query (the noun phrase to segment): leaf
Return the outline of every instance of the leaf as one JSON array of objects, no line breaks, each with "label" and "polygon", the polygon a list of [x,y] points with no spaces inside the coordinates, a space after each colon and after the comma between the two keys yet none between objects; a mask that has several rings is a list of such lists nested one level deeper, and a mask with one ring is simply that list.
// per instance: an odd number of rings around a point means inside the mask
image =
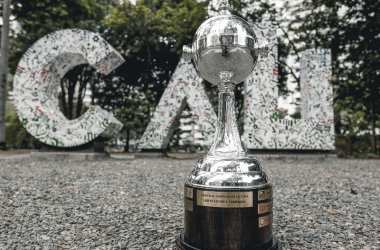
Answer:
[{"label": "leaf", "polygon": [[335,215],[337,213],[331,210],[327,210],[328,213],[332,215]]}]

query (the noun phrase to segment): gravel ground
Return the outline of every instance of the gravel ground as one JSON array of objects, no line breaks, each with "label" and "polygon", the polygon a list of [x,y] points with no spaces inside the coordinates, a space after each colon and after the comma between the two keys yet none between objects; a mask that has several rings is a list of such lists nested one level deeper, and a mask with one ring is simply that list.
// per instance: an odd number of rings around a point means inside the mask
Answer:
[{"label": "gravel ground", "polygon": [[[113,160],[79,163],[66,161],[52,161],[38,162],[27,159],[0,159],[0,249],[169,249],[174,249],[175,236],[183,229],[183,210],[182,206],[183,184],[196,160],[157,159]],[[372,160],[351,160],[329,159],[324,161],[309,161],[291,162],[275,160],[261,161],[265,171],[275,187],[274,196],[274,232],[284,244],[285,249],[380,249],[380,161]]]}]

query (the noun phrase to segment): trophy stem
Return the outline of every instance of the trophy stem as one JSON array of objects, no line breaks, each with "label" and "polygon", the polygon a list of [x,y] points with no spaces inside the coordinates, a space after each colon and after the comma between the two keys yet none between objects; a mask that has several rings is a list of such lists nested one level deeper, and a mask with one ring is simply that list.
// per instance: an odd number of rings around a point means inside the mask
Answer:
[{"label": "trophy stem", "polygon": [[212,156],[235,157],[239,157],[247,155],[241,143],[235,112],[235,96],[234,92],[235,88],[235,84],[228,82],[223,82],[218,85],[219,93],[218,97],[219,99],[218,114],[218,118],[215,138],[208,155]]}]

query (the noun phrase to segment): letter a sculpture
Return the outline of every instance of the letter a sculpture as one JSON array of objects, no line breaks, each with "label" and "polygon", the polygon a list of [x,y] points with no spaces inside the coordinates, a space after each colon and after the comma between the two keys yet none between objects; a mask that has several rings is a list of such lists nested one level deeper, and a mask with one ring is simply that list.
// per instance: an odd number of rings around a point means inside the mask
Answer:
[{"label": "letter a sculpture", "polygon": [[260,163],[253,157],[247,154],[241,143],[235,115],[234,92],[235,85],[244,81],[251,73],[256,63],[259,54],[267,56],[268,50],[265,44],[259,45],[256,37],[251,27],[245,20],[230,14],[230,6],[228,1],[221,1],[218,15],[207,20],[201,25],[196,33],[192,47],[184,46],[184,57],[193,59],[197,70],[201,77],[217,86],[219,90],[219,112],[215,139],[208,154],[199,160],[185,184],[184,202],[185,206],[185,225],[184,230],[176,240],[176,245],[182,250],[257,250],[282,249],[281,244],[272,233],[273,211],[272,186],[269,182],[266,174],[262,171]]}]

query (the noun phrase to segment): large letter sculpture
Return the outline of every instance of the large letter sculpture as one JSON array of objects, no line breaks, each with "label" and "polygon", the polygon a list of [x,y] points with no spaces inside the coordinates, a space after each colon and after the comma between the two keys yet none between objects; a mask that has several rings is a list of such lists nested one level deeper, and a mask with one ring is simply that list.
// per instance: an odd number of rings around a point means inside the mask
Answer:
[{"label": "large letter sculpture", "polygon": [[278,78],[277,40],[276,35],[277,24],[273,22],[264,22],[253,25],[254,30],[260,42],[266,40],[269,42],[269,54],[270,60],[264,60],[260,58],[253,72],[246,80],[245,102],[246,106],[244,129],[244,137],[247,148],[252,149],[295,149],[332,150],[335,148],[334,143],[334,124],[332,89],[331,80],[331,58],[329,50],[311,50],[304,52],[301,61],[301,72],[302,116],[302,120],[281,120],[278,116],[278,108],[277,104],[278,92],[277,84]]},{"label": "large letter sculpture", "polygon": [[[300,62],[301,98],[302,96],[301,109],[301,116],[303,119],[314,120],[318,120],[323,124],[327,124],[326,126],[332,129],[327,128],[332,136],[334,133],[334,128],[333,91],[332,81],[331,60],[331,54],[330,50],[318,49],[312,49],[303,52]],[[329,139],[326,140],[331,143]],[[332,142],[333,138],[331,138]]]},{"label": "large letter sculpture", "polygon": [[[276,32],[278,23],[272,22],[254,23],[253,28],[260,42],[269,41],[269,57],[265,60],[260,57],[255,69],[245,82],[245,105],[244,140],[248,149],[264,149],[331,150],[335,149],[334,133],[333,92],[331,81],[331,56],[329,50],[309,50],[303,53],[300,64],[301,94],[302,120],[289,120],[279,119],[277,101],[278,97],[278,46]],[[175,122],[179,117],[185,106],[185,97],[195,117],[200,118],[197,123],[205,138],[205,145],[212,145],[212,135],[215,129],[216,114],[212,108],[201,84],[202,79],[198,77],[192,64],[181,61],[168,85],[142,138],[139,147],[143,149],[165,149],[169,140]]]},{"label": "large letter sculpture", "polygon": [[68,120],[59,109],[58,94],[61,79],[72,67],[82,64],[89,64],[104,74],[108,74],[124,62],[123,57],[98,34],[84,30],[72,29],[54,32],[45,36],[32,45],[23,56],[18,65],[14,80],[13,97],[17,112],[22,123],[28,132],[45,144],[60,147],[71,147],[81,145],[93,140],[98,136],[110,137],[116,133],[122,128],[122,124],[111,114],[97,106],[93,106],[82,116],[74,120]]},{"label": "large letter sculpture", "polygon": [[205,139],[205,145],[211,145],[215,130],[217,117],[205,92],[202,80],[198,75],[191,61],[185,62],[182,58],[167,86],[165,91],[143,136],[140,141],[139,148],[142,149],[164,149],[166,148],[176,124],[186,104],[185,99],[191,109],[193,117],[196,118],[199,129]]}]

